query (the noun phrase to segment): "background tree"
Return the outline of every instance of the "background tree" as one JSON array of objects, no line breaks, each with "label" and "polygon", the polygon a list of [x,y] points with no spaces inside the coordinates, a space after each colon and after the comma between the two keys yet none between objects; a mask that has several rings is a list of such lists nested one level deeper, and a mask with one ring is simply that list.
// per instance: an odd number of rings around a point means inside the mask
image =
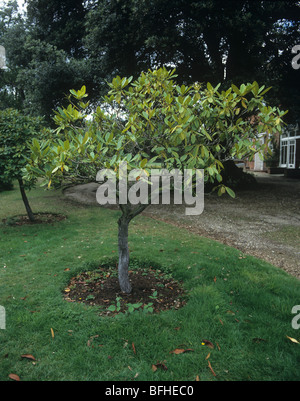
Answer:
[{"label": "background tree", "polygon": [[299,117],[299,95],[300,85],[297,73],[291,66],[292,55],[291,50],[299,39],[299,1],[236,1],[206,0],[202,1],[176,0],[169,2],[162,0],[113,0],[63,1],[27,0],[27,15],[16,13],[17,2],[10,2],[0,13],[0,39],[7,48],[9,69],[5,74],[6,83],[1,83],[0,100],[3,94],[4,108],[16,101],[18,108],[25,104],[28,112],[44,114],[48,120],[54,106],[61,102],[70,88],[78,88],[85,84],[92,104],[98,103],[99,94],[105,94],[106,81],[111,81],[116,75],[136,77],[143,71],[161,66],[175,67],[179,74],[180,83],[189,84],[196,81],[202,82],[221,83],[223,89],[229,88],[231,83],[240,84],[244,82],[263,82],[274,89],[265,96],[273,104],[281,104],[283,109],[290,109],[286,120],[292,122]]},{"label": "background tree", "polygon": [[44,136],[42,119],[30,117],[24,115],[16,110],[10,109],[5,110],[0,110],[0,181],[4,183],[10,182],[13,180],[17,180],[18,182],[22,198],[29,220],[34,222],[34,214],[30,206],[26,193],[26,189],[30,189],[34,185],[36,180],[33,178],[24,182],[22,175],[22,170],[27,163],[27,159],[30,154],[30,144],[35,137],[40,139]]},{"label": "background tree", "polygon": [[82,40],[84,33],[84,23],[85,15],[87,11],[82,0],[63,0],[59,1],[51,0],[27,0],[27,10],[28,22],[32,28],[32,32],[33,38],[49,44],[57,48],[66,52],[68,56],[77,57],[81,57],[83,54],[83,49]]},{"label": "background tree", "polygon": [[[257,151],[254,146],[259,146],[258,133],[280,130],[281,118],[285,113],[266,105],[263,96],[265,87],[260,87],[256,82],[238,87],[233,85],[226,91],[218,91],[219,85],[214,87],[209,83],[203,87],[196,83],[190,86],[176,84],[174,71],[169,71],[163,68],[143,73],[137,79],[116,77],[110,84],[111,89],[91,118],[87,114],[88,104],[84,100],[87,96],[85,86],[78,91],[71,90],[71,94],[74,99],[66,109],[59,108],[55,117],[60,138],[55,141],[36,142],[32,147],[31,161],[26,167],[26,176],[29,180],[39,175],[46,178],[49,186],[53,182],[79,177],[88,181],[95,180],[97,171],[104,168],[119,172],[121,162],[126,161],[131,169],[140,168],[139,176],[148,176],[153,163],[157,162],[161,168],[171,171],[175,168],[182,171],[186,168],[204,169],[204,181],[219,181],[218,191],[220,195],[226,192],[233,195],[232,191],[221,183],[222,178],[224,147],[229,148],[231,157],[251,156]],[[121,214],[118,223],[118,237],[119,259],[118,267],[120,288],[123,292],[130,293],[131,287],[128,272],[129,257],[128,240],[128,226],[133,217],[142,212],[148,204],[141,202],[136,205],[129,202],[119,203]],[[83,178],[80,168],[82,166],[90,166]],[[121,189],[118,183],[116,190],[119,197]],[[250,119],[249,115],[257,117]],[[128,182],[127,189],[131,188]]]},{"label": "background tree", "polygon": [[[0,24],[3,28],[0,37],[1,44],[6,48],[7,65],[8,69],[0,72],[0,109],[10,107],[21,109],[25,112],[36,116],[43,115],[48,122],[52,122],[53,110],[57,105],[62,103],[70,88],[82,85],[83,80],[88,81],[84,59],[78,59],[71,55],[79,53],[79,46],[76,41],[76,35],[73,39],[73,47],[71,48],[71,38],[68,46],[63,47],[64,39],[61,43],[50,36],[48,38],[44,30],[44,37],[40,33],[44,26],[42,22],[32,16],[31,20],[19,12],[17,2],[13,1],[3,7],[0,12]],[[58,6],[62,6],[61,2],[56,2]]]},{"label": "background tree", "polygon": [[281,104],[283,108],[291,110],[288,116],[292,121],[298,114],[300,84],[291,65],[291,49],[299,40],[299,15],[300,5],[298,1],[242,1],[230,0],[225,2],[220,0],[211,1],[175,0],[171,2],[160,0],[101,0],[90,2],[90,10],[86,17],[86,29],[85,42],[90,60],[98,60],[100,82],[104,75],[110,77],[118,74],[137,77],[141,71],[165,65],[175,67],[179,74],[181,82],[187,84],[197,81],[202,82],[210,82],[214,85],[221,81],[223,89],[230,87],[231,83],[240,84],[244,82],[261,82],[276,88],[266,96],[273,103]]}]

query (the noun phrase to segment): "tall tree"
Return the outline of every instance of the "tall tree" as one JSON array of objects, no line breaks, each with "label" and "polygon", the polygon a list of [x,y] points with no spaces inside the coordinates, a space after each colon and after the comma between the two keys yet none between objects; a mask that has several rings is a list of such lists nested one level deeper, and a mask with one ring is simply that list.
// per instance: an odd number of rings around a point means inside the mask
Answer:
[{"label": "tall tree", "polygon": [[86,31],[85,44],[92,60],[98,60],[98,68],[108,76],[112,74],[131,75],[137,76],[141,71],[163,65],[176,67],[182,81],[186,83],[195,81],[216,83],[221,82],[226,88],[233,82],[238,84],[255,80],[277,88],[272,94],[278,96],[273,100],[292,110],[298,102],[296,97],[290,99],[290,93],[297,82],[290,86],[288,76],[293,73],[290,63],[286,69],[288,53],[291,61],[291,50],[299,38],[299,17],[300,3],[296,1],[269,1],[205,0],[201,1],[187,0],[176,0],[169,2],[162,0],[101,0],[93,2],[86,19]]},{"label": "tall tree", "polygon": [[44,41],[64,51],[69,55],[77,57],[82,55],[82,39],[84,32],[84,20],[86,11],[83,0],[63,0],[59,1],[53,0],[26,0],[27,8],[28,22],[34,26],[33,34],[34,38]]},{"label": "tall tree", "polygon": [[[16,2],[11,2],[0,11],[0,24],[3,28],[0,41],[6,47],[7,65],[7,70],[0,72],[0,108],[12,107],[23,110],[32,115],[44,115],[48,122],[52,122],[53,109],[62,102],[71,87],[81,86],[83,82],[80,77],[84,77],[84,81],[88,81],[87,74],[87,69],[83,60],[71,56],[62,47],[58,41],[57,46],[46,38],[40,39],[38,34],[41,28],[28,20],[25,15],[18,13],[18,7]],[[78,46],[74,38],[74,49]]]}]

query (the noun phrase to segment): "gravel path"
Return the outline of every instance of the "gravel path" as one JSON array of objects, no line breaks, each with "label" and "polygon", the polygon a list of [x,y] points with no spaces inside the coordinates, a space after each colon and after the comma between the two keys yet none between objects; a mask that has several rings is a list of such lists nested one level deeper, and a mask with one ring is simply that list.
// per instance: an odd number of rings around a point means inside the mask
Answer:
[{"label": "gravel path", "polygon": [[[205,196],[204,211],[200,216],[186,216],[184,212],[184,205],[151,205],[142,214],[178,226],[186,228],[192,232],[221,242],[234,247],[245,253],[261,258],[283,269],[300,280],[300,179],[288,179],[282,176],[275,176],[263,173],[255,173],[258,184],[256,190],[249,190],[237,191],[235,199],[225,196],[219,197],[214,194]],[[65,195],[70,199],[86,204],[96,204],[95,194],[98,184],[92,183],[69,188],[65,191]]]}]

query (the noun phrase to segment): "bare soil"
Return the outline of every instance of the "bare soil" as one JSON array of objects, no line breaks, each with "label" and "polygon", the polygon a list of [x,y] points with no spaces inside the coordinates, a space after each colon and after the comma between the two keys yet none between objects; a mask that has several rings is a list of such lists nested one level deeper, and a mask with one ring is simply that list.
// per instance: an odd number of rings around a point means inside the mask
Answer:
[{"label": "bare soil", "polygon": [[27,215],[21,215],[10,217],[11,218],[2,219],[2,223],[13,226],[31,225],[38,224],[51,224],[58,221],[65,220],[66,216],[60,214],[48,213],[38,213],[34,214],[35,219],[34,221],[30,221]]},{"label": "bare soil", "polygon": [[[255,188],[236,191],[236,198],[233,199],[226,195],[219,197],[214,193],[205,195],[203,214],[196,216],[185,216],[185,205],[150,205],[142,214],[176,226],[185,228],[198,235],[213,239],[238,249],[245,253],[263,259],[284,270],[290,274],[300,279],[300,216],[299,212],[300,200],[300,180],[276,175],[271,175],[264,173],[255,173],[257,184]],[[98,186],[95,182],[70,188],[65,191],[66,197],[82,204],[96,204],[96,198],[95,193]]]},{"label": "bare soil", "polygon": [[[164,310],[173,309],[178,309],[185,305],[186,301],[186,293],[181,283],[175,280],[171,277],[151,267],[136,269],[129,272],[133,291],[129,294],[121,293],[117,276],[117,271],[114,266],[110,268],[99,266],[96,270],[79,274],[71,279],[69,285],[64,291],[64,299],[70,302],[76,302],[100,306],[102,310],[98,313],[103,316],[114,316],[120,313],[131,313],[135,311],[141,311],[149,313],[158,313]],[[116,310],[110,310],[111,307]]]}]

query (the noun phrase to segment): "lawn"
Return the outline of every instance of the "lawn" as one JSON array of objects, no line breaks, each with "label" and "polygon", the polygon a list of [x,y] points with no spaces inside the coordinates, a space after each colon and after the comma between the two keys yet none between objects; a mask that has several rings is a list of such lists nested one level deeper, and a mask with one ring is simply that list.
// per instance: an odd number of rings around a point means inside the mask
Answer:
[{"label": "lawn", "polygon": [[[115,267],[117,251],[117,220],[120,212],[94,206],[85,207],[68,202],[59,191],[48,191],[38,188],[28,194],[34,212],[64,213],[68,218],[51,224],[12,225],[13,219],[0,224],[0,303],[6,310],[6,329],[0,330],[0,381],[8,381],[10,374],[16,374],[23,381],[187,381],[284,381],[296,381],[300,379],[300,344],[290,339],[300,340],[300,332],[292,327],[292,306],[300,304],[300,281],[281,270],[261,260],[242,254],[237,250],[211,240],[194,235],[185,230],[140,215],[131,222],[129,235],[131,255],[134,265],[151,266],[183,283],[187,300],[183,307],[155,313],[135,312],[103,317],[101,306],[79,302],[70,302],[65,299],[65,290],[73,277],[85,271],[95,270],[99,265]],[[25,213],[17,186],[15,190],[0,193],[0,220]]]}]

